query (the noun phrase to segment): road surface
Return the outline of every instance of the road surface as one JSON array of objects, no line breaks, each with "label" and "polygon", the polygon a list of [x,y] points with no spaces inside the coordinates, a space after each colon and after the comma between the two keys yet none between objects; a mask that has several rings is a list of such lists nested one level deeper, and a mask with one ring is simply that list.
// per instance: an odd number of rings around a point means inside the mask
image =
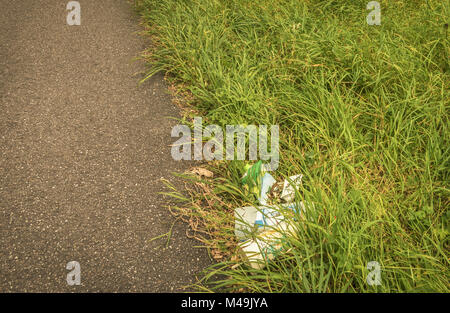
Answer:
[{"label": "road surface", "polygon": [[[139,86],[138,82],[145,67],[142,63],[132,61],[149,43],[134,32],[141,30],[138,19],[127,0],[81,1],[81,26],[69,26],[66,21],[68,1],[54,0],[16,1],[0,0],[0,292],[178,292],[195,280],[196,275],[210,262],[205,249],[193,247],[201,244],[185,237],[186,225],[176,222],[168,249],[164,249],[166,238],[150,241],[154,237],[168,232],[174,220],[166,208],[169,201],[157,192],[165,190],[160,177],[172,180],[171,172],[186,169],[188,165],[172,160],[170,153],[170,130],[177,123],[168,117],[178,116],[178,110],[171,100],[161,76],[156,76]],[[81,285],[68,286],[66,264],[71,261],[79,261]]]}]

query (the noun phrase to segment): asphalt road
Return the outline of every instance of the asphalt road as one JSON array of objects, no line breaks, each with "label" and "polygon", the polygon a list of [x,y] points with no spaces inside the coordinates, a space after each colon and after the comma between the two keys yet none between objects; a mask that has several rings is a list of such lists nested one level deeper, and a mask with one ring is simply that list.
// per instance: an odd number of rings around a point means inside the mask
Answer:
[{"label": "asphalt road", "polygon": [[[210,261],[204,248],[194,248],[200,244],[186,237],[186,224],[176,222],[168,249],[163,249],[167,239],[149,240],[168,231],[174,220],[166,208],[169,200],[157,193],[164,190],[160,177],[172,180],[171,172],[186,169],[187,164],[174,161],[170,154],[170,129],[177,123],[168,117],[178,115],[177,108],[171,101],[162,77],[157,76],[138,86],[144,64],[130,61],[150,44],[134,32],[142,30],[127,0],[81,1],[81,26],[69,26],[66,22],[68,0],[0,0],[0,292],[177,292],[183,290]],[[81,269],[81,285],[68,286],[66,264],[71,261],[79,262]]]}]

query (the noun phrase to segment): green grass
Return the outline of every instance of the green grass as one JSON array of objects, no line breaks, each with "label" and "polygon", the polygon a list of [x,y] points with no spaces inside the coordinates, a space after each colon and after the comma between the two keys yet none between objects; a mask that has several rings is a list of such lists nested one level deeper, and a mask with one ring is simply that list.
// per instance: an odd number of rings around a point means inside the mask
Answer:
[{"label": "green grass", "polygon": [[[251,203],[239,182],[245,163],[241,161],[211,162],[211,169],[220,176],[210,180],[191,184],[191,196],[181,204],[179,210],[197,232],[199,239],[209,246],[221,262],[209,268],[198,287],[203,290],[267,292],[449,292],[449,130],[449,83],[450,79],[448,30],[443,25],[449,22],[450,1],[381,1],[381,26],[369,26],[366,22],[368,1],[232,0],[136,0],[136,6],[155,44],[144,56],[152,67],[149,76],[161,71],[188,97],[190,108],[204,117],[204,124],[280,125],[280,166],[275,174],[278,179],[303,172],[305,181],[296,198],[314,203],[315,207],[308,220],[298,224],[298,236],[291,237],[285,242],[287,251],[263,270],[252,270],[232,256],[236,245],[233,236],[233,208]],[[371,261],[380,262],[382,285],[368,286],[366,264]]]}]

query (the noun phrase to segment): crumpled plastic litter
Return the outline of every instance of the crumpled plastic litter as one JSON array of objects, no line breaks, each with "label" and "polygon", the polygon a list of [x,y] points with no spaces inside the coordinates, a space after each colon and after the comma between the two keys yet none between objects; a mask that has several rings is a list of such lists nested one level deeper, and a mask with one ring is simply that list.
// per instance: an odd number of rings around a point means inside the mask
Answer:
[{"label": "crumpled plastic litter", "polygon": [[[273,185],[277,183],[274,177],[264,170],[264,166],[260,160],[252,166],[247,166],[247,171],[242,180],[243,184],[247,186],[251,192],[259,194],[258,200],[260,207],[249,206],[235,209],[235,234],[237,239],[241,241],[239,245],[241,255],[249,264],[253,268],[263,268],[267,262],[274,259],[278,254],[282,252],[282,238],[287,234],[295,234],[295,228],[291,222],[295,220],[295,213],[305,216],[305,206],[303,202],[293,202],[295,199],[295,193],[299,188],[302,182],[302,174],[293,175],[284,180],[283,189],[279,197],[287,203],[278,206],[274,205],[268,205],[269,196],[268,194]],[[284,210],[292,213],[288,218],[281,212]],[[249,238],[254,234],[254,238]]]}]

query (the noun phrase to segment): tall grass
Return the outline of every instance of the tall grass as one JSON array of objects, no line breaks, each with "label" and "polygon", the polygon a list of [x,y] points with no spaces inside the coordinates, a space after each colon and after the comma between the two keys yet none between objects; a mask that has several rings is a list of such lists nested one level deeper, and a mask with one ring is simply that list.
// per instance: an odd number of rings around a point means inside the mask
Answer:
[{"label": "tall grass", "polygon": [[[369,26],[366,22],[366,0],[271,1],[267,0],[137,0],[136,5],[155,44],[145,55],[152,68],[149,76],[162,70],[182,91],[191,94],[190,104],[209,124],[276,124],[280,126],[280,167],[274,175],[280,179],[301,172],[306,179],[296,199],[314,203],[315,208],[307,221],[299,223],[298,234],[287,241],[286,252],[262,271],[251,269],[234,257],[233,208],[249,204],[240,184],[244,163],[240,161],[211,162],[211,168],[221,176],[211,181],[191,184],[193,193],[179,208],[197,229],[206,233],[201,239],[213,249],[221,262],[208,269],[199,287],[203,290],[266,292],[412,292],[449,292],[449,122],[449,52],[448,28],[450,5],[448,1],[381,1],[381,26]],[[382,285],[368,286],[366,264],[376,260],[381,266]]]}]

